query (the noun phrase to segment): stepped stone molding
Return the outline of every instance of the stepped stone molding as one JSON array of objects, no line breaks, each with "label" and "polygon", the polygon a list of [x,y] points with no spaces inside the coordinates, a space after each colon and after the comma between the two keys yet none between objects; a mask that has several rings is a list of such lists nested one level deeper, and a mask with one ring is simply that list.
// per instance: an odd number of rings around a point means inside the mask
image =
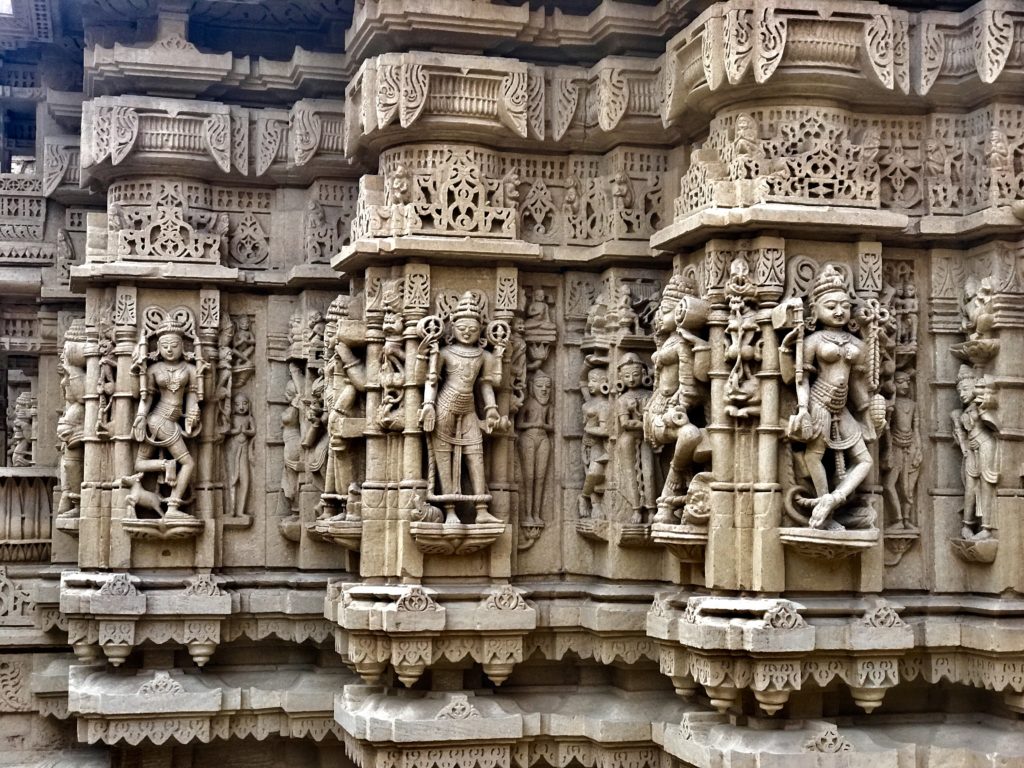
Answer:
[{"label": "stepped stone molding", "polygon": [[153,90],[184,97],[214,96],[235,90],[261,96],[293,97],[297,94],[313,97],[342,94],[340,83],[345,79],[345,67],[334,54],[296,48],[290,60],[280,61],[262,57],[234,56],[230,53],[203,53],[177,31],[170,31],[146,46],[127,46],[116,43],[110,48],[99,45],[86,48],[84,90],[92,96],[115,95],[130,90]]}]

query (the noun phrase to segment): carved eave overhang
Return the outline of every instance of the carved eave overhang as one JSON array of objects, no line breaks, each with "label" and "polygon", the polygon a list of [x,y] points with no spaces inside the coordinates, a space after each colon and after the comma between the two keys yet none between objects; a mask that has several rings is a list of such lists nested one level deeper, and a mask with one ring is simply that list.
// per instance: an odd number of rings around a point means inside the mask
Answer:
[{"label": "carved eave overhang", "polygon": [[117,43],[110,47],[94,46],[85,50],[84,92],[91,96],[112,95],[135,91],[158,93],[179,97],[206,98],[228,95],[247,100],[292,101],[296,98],[342,98],[346,81],[345,58],[342,54],[308,51],[297,46],[290,60],[280,61],[260,57],[234,56],[230,53],[204,53],[180,34],[170,34],[144,46],[128,46]]},{"label": "carved eave overhang", "polygon": [[43,191],[46,196],[65,205],[102,205],[104,201],[102,196],[80,186],[81,173],[80,160],[80,135],[45,135],[43,146]]},{"label": "carved eave overhang", "polygon": [[928,102],[955,105],[963,102],[963,93],[968,92],[975,101],[982,97],[1016,99],[1024,88],[1024,7],[1012,0],[983,0],[960,12],[925,11],[917,17],[913,37],[915,66],[913,88],[915,93],[929,98]]},{"label": "carved eave overhang", "polygon": [[658,60],[608,56],[589,69],[578,67],[543,67],[514,59],[419,52],[385,54],[365,61],[346,89],[347,118],[346,145],[348,155],[371,154],[410,141],[410,130],[417,140],[472,142],[508,149],[549,151],[553,148],[602,152],[622,143],[650,144],[654,139],[670,147],[677,131],[666,131],[659,123],[660,90]]},{"label": "carved eave overhang", "polygon": [[911,92],[910,43],[910,13],[872,2],[839,2],[824,4],[799,0],[779,0],[769,3],[756,3],[751,0],[730,0],[711,7],[667,44],[664,62],[664,98],[661,114],[665,125],[689,126],[690,132],[704,117],[729,104],[768,97],[807,97],[807,71],[814,70],[814,98],[843,100],[855,103],[888,103]]},{"label": "carved eave overhang", "polygon": [[143,173],[149,175],[160,173],[179,174],[187,166],[189,176],[196,178],[306,185],[319,176],[358,175],[358,169],[347,162],[343,150],[344,115],[342,102],[306,99],[296,102],[290,110],[236,108],[222,103],[129,96],[103,97],[88,101],[83,105],[82,184],[97,181],[105,184],[115,177]]},{"label": "carved eave overhang", "polygon": [[247,668],[244,685],[239,685],[236,674],[194,674],[175,669],[118,675],[92,665],[73,665],[70,670],[68,686],[68,710],[78,721],[79,739],[85,743],[136,745],[147,739],[151,744],[178,743],[208,743],[216,739],[279,736],[286,738],[310,738],[317,742],[343,735],[332,715],[335,692],[357,680],[344,669],[301,666],[267,671]]},{"label": "carved eave overhang", "polygon": [[378,686],[350,686],[336,698],[335,715],[345,732],[347,750],[360,756],[359,763],[415,768],[429,763],[428,755],[443,749],[448,764],[461,767],[501,765],[529,768],[535,765],[567,765],[575,761],[583,765],[632,766],[636,768],[657,768],[661,757],[653,740],[664,723],[677,723],[697,707],[677,700],[664,690],[625,693],[613,688],[538,693],[534,692],[441,693],[387,692]]},{"label": "carved eave overhang", "polygon": [[51,0],[11,0],[11,14],[0,15],[0,50],[16,49],[34,43],[53,41],[53,29]]},{"label": "carved eave overhang", "polygon": [[413,5],[395,0],[370,0],[356,4],[352,24],[346,35],[346,52],[355,60],[399,49],[430,49],[443,36],[446,48],[470,51],[512,50],[534,53],[538,58],[593,59],[627,51],[660,52],[665,38],[700,10],[691,8],[692,3],[666,0],[650,5],[606,0],[585,14],[573,14],[559,8],[535,7],[525,4],[517,6],[471,0],[457,0],[442,7],[428,2]]}]

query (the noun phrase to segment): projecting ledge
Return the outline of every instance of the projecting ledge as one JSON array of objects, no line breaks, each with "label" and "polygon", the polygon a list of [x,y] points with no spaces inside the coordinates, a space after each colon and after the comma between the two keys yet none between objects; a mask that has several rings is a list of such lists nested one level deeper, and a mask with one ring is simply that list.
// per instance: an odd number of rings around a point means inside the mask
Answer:
[{"label": "projecting ledge", "polygon": [[736,230],[769,229],[800,233],[827,230],[832,239],[842,238],[842,230],[847,229],[851,238],[861,238],[867,235],[900,234],[909,227],[910,217],[905,214],[866,208],[794,205],[774,203],[763,203],[747,207],[735,208],[707,208],[678,219],[651,237],[651,247],[662,250],[674,250],[700,243],[711,237],[734,233],[739,234]]},{"label": "projecting ledge", "polygon": [[469,264],[479,267],[480,261],[491,259],[501,263],[536,262],[542,260],[542,246],[518,240],[477,237],[450,237],[409,235],[383,238],[369,238],[357,240],[332,258],[331,265],[335,270],[354,271],[402,259],[418,259],[434,263]]}]

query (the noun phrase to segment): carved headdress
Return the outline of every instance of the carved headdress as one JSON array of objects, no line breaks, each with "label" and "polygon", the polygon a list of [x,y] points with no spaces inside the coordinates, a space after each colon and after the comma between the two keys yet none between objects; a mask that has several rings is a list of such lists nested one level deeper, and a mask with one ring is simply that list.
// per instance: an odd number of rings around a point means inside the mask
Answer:
[{"label": "carved headdress", "polygon": [[482,322],[483,314],[482,304],[478,296],[473,291],[466,291],[460,298],[451,319],[453,323],[463,318],[473,318],[478,322]]},{"label": "carved headdress", "polygon": [[154,330],[152,335],[158,338],[167,335],[175,335],[184,341],[187,337],[187,333],[184,325],[179,321],[172,317],[167,317],[164,321],[159,324]]},{"label": "carved headdress", "polygon": [[811,303],[815,304],[825,295],[830,293],[841,292],[848,295],[848,292],[843,274],[833,265],[829,264],[823,270],[818,277],[812,290],[811,295]]}]

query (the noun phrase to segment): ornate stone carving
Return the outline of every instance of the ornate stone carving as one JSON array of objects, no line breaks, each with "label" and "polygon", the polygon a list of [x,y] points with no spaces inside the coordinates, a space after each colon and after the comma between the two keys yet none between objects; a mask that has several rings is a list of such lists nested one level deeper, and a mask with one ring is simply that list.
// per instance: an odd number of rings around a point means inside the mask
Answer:
[{"label": "ornate stone carving", "polygon": [[[858,316],[866,331],[864,339],[854,335],[846,327],[854,317],[854,303],[842,272],[827,264],[812,284],[808,300],[816,330],[805,336],[801,302],[781,304],[775,314],[777,328],[787,325],[786,312],[795,312],[792,329],[779,347],[796,388],[797,412],[789,418],[785,433],[794,444],[807,446],[792,452],[802,455],[795,480],[786,490],[785,512],[794,520],[817,530],[872,529],[877,512],[869,505],[856,499],[856,493],[875,464],[866,443],[873,440],[884,423],[884,400],[878,392],[877,318],[870,315],[871,303],[858,310]],[[826,449],[831,449],[837,466],[830,472],[824,465]],[[812,379],[807,370],[817,371]]]},{"label": "ornate stone carving", "polygon": [[[485,307],[480,294],[468,292],[462,295],[447,318],[435,315],[421,320],[418,329],[428,354],[427,377],[419,419],[427,440],[429,457],[426,504],[441,504],[429,514],[440,518],[442,511],[446,524],[458,524],[457,503],[469,502],[475,510],[475,523],[500,523],[487,509],[491,498],[486,486],[483,436],[501,426],[503,418],[497,405],[493,388],[501,382],[503,354],[511,333],[508,323],[500,320],[491,321],[485,326]],[[465,493],[462,488],[463,463],[468,474],[470,493]],[[480,346],[481,330],[486,330],[487,350]],[[448,325],[453,339],[442,344],[442,338]],[[477,411],[482,407],[484,414],[482,421]],[[479,402],[475,392],[479,386]]]},{"label": "ornate stone carving", "polygon": [[[132,428],[132,438],[139,443],[134,464],[135,475],[130,478],[130,489],[126,502],[138,518],[141,508],[166,521],[193,520],[195,516],[181,509],[190,503],[188,496],[195,467],[195,458],[186,441],[196,436],[201,426],[201,405],[204,400],[203,378],[208,364],[202,356],[201,345],[196,342],[193,316],[187,313],[169,312],[157,307],[147,309],[132,367],[139,380],[140,400]],[[146,479],[156,488],[168,488],[170,493],[166,497],[146,486]],[[192,342],[193,350],[185,349],[188,342]]]}]

